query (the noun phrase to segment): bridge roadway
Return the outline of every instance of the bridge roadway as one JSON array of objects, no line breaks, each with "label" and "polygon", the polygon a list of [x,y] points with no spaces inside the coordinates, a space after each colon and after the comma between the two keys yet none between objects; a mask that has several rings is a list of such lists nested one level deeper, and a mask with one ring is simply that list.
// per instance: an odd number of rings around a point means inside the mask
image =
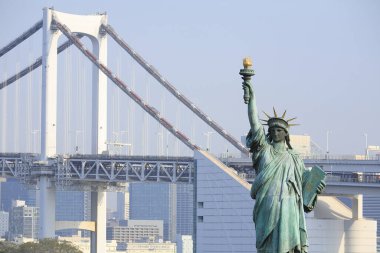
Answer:
[{"label": "bridge roadway", "polygon": [[[350,159],[350,157],[341,157],[331,157],[327,160],[326,157],[320,157],[312,158],[308,157],[304,159],[305,166],[310,167],[318,165],[326,172],[326,176],[327,186],[324,193],[333,194],[362,194],[368,196],[378,196],[380,193],[380,160],[378,159],[358,160]],[[252,168],[252,162],[250,158],[229,158],[222,161],[229,166],[234,168],[240,176],[249,182],[252,183],[255,177],[255,172]]]},{"label": "bridge roadway", "polygon": [[143,181],[183,183],[193,183],[194,161],[193,157],[135,156],[85,155],[74,155],[58,156],[47,161],[39,161],[39,154],[21,153],[0,153],[0,172],[2,177],[11,177],[18,178],[28,184],[36,184],[39,176],[44,175],[50,177],[57,187],[72,189],[81,185],[86,186],[106,188],[122,186],[124,182]]},{"label": "bridge roadway", "polygon": [[[193,183],[195,163],[192,157],[141,156],[87,155],[63,155],[50,159],[46,162],[42,162],[38,160],[40,154],[22,153],[0,153],[0,172],[2,177],[13,177],[18,178],[28,183],[32,184],[36,183],[36,178],[42,174],[52,177],[57,186],[71,186],[83,184],[91,185],[101,185],[116,186],[120,183],[139,181],[166,182],[181,183]],[[327,181],[331,188],[336,187],[350,189],[351,187],[379,191],[376,188],[380,187],[380,160],[359,160],[337,159],[304,159],[305,165],[309,167],[317,165],[321,166],[325,171],[327,175]],[[252,161],[248,158],[232,158],[228,159],[222,159],[223,162],[235,169],[240,176],[251,183],[256,175],[252,167]]]}]

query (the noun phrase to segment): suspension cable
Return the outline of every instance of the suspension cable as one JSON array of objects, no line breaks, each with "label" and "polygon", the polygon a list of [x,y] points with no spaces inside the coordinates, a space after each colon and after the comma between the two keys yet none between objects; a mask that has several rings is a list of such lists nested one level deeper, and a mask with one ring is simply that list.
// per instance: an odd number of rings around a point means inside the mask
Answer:
[{"label": "suspension cable", "polygon": [[144,101],[122,81],[115,75],[103,64],[88,50],[84,46],[82,42],[74,35],[66,25],[62,24],[55,18],[53,21],[57,27],[83,54],[94,64],[113,82],[124,92],[147,112],[175,136],[183,142],[188,147],[193,150],[199,150],[200,148],[196,145],[191,142],[189,138],[185,136],[182,132],[178,130],[164,118],[160,114],[155,108],[149,105]]},{"label": "suspension cable", "polygon": [[162,85],[181,102],[192,111],[207,124],[234,146],[243,153],[247,155],[250,153],[248,151],[242,143],[237,140],[224,129],[220,126],[198,107],[176,89],[172,84],[162,77],[162,76],[154,67],[149,64],[127,44],[115,31],[110,25],[102,25],[102,29],[104,29],[121,47],[149,73]]},{"label": "suspension cable", "polygon": [[[29,73],[42,65],[42,57],[40,57],[36,59],[34,63],[20,71],[20,72],[16,74],[4,81],[0,83],[0,90],[16,81]],[[72,45],[72,42],[69,40],[67,41],[57,48],[57,54],[61,53],[63,51]],[[84,36],[79,34],[80,35],[77,35],[78,38],[82,38]]]},{"label": "suspension cable", "polygon": [[28,38],[36,32],[42,27],[43,23],[43,21],[41,20],[38,22],[25,32],[0,50],[0,57],[2,56],[11,50],[19,44]]}]

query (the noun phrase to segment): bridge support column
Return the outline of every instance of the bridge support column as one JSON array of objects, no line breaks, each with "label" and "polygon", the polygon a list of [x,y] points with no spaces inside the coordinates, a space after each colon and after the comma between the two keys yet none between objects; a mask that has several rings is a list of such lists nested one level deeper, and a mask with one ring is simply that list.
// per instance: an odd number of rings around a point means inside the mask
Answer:
[{"label": "bridge support column", "polygon": [[56,199],[55,188],[53,187],[49,177],[45,176],[41,176],[39,179],[39,208],[40,216],[39,237],[40,239],[49,238],[55,238],[55,207],[56,205],[55,201]]},{"label": "bridge support column", "polygon": [[[107,143],[106,145],[107,137],[107,77],[97,66],[93,65],[92,84],[93,82],[92,91],[93,89],[92,100],[92,125],[91,129],[92,133],[92,154],[101,154],[102,152],[107,150]],[[93,54],[107,67],[107,39],[106,35],[99,33],[96,39],[91,37],[91,39],[93,46]]]},{"label": "bridge support column", "polygon": [[95,232],[91,232],[91,253],[102,253],[106,252],[106,192],[102,192],[91,192],[91,217],[92,221],[95,221]]},{"label": "bridge support column", "polygon": [[41,160],[46,160],[47,158],[56,154],[56,137],[57,105],[57,43],[62,32],[52,29],[51,25],[53,12],[51,9],[46,8],[44,9],[43,30],[43,41],[42,64],[42,92],[41,115]]},{"label": "bridge support column", "polygon": [[359,195],[355,195],[352,199],[352,215],[353,219],[362,219],[363,217],[363,195],[361,194],[357,194]]}]

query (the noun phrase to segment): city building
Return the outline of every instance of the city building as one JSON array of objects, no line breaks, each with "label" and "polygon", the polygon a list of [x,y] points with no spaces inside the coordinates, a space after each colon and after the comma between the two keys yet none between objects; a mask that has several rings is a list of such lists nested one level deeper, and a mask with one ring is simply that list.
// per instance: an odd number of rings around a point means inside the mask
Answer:
[{"label": "city building", "polygon": [[[290,141],[291,144],[293,149],[297,151],[301,156],[308,156],[313,155],[312,152],[313,144],[309,135],[289,135]],[[241,136],[241,141],[244,145],[246,142],[246,136]],[[247,157],[245,154],[241,153],[241,157]]]},{"label": "city building", "polygon": [[125,220],[123,221],[114,221],[107,224],[107,240],[114,240],[121,244],[125,244],[131,242],[155,242],[162,241],[163,237],[163,220]]},{"label": "city building", "polygon": [[129,186],[127,186],[125,192],[117,192],[117,218],[120,220],[128,220],[130,217],[130,199]]},{"label": "city building", "polygon": [[298,152],[301,156],[310,156],[311,154],[311,139],[309,135],[290,135],[289,137],[292,148]]},{"label": "city building", "polygon": [[163,237],[165,241],[170,241],[174,242],[176,238],[177,208],[177,185],[172,183],[153,183],[138,182],[134,183],[130,183],[130,219],[135,220],[163,220],[163,224],[164,228]]},{"label": "city building", "polygon": [[71,243],[76,246],[80,250],[84,253],[90,253],[91,249],[90,245],[91,241],[90,237],[82,237],[80,232],[79,231],[77,235],[67,236],[58,236],[58,240],[62,241],[66,241]]},{"label": "city building", "polygon": [[[107,240],[106,245],[106,253],[116,253],[118,252],[117,250],[117,242],[114,240]],[[119,253],[123,253],[121,252],[119,252]]]},{"label": "city building", "polygon": [[[91,210],[91,201],[90,192],[68,191],[56,191],[56,221],[83,221],[90,220]],[[56,234],[62,236],[70,236],[79,234],[77,229],[66,229],[62,230],[56,231]],[[89,236],[89,231],[85,231],[81,234],[84,236]]]},{"label": "city building", "polygon": [[[90,253],[91,251],[91,241],[89,237],[82,237],[80,232],[77,233],[79,234],[73,236],[65,237],[60,236],[59,235],[58,240],[62,241],[66,241],[71,243],[77,247],[79,247],[77,248],[83,252],[81,253]],[[116,241],[112,240],[107,240],[106,245],[106,253],[117,253],[117,245]],[[119,252],[122,253],[124,252]]]},{"label": "city building", "polygon": [[39,222],[39,207],[26,206],[25,201],[18,200],[14,200],[10,214],[9,225],[9,231],[10,239],[12,240],[17,237],[24,237],[34,239],[38,238]]},{"label": "city building", "polygon": [[15,200],[24,200],[26,205],[29,206],[36,206],[36,191],[32,189],[28,189],[27,185],[21,183],[20,180],[13,178],[0,178],[2,179],[0,184],[1,200],[1,209],[9,213],[12,207],[12,201]]},{"label": "city building", "polygon": [[126,247],[126,253],[153,253],[151,252],[158,253],[176,253],[176,244],[174,243],[164,242],[166,243],[128,243]]},{"label": "city building", "polygon": [[177,241],[176,239],[177,249],[177,253],[193,253],[193,240],[191,235],[177,235]]},{"label": "city building", "polygon": [[185,183],[181,183],[176,185],[177,189],[177,224],[176,231],[177,235],[193,235],[194,223],[194,185]]},{"label": "city building", "polygon": [[0,237],[3,237],[3,239],[8,232],[9,228],[9,213],[4,211],[0,211]]}]

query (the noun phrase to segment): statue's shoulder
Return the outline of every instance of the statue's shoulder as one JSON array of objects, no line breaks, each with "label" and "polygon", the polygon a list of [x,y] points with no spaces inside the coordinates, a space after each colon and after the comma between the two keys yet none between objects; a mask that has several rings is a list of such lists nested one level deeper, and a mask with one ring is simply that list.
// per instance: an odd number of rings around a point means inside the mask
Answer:
[{"label": "statue's shoulder", "polygon": [[292,156],[297,158],[300,159],[300,153],[297,151],[293,149],[288,149],[288,151],[287,149],[288,153],[292,155]]}]

